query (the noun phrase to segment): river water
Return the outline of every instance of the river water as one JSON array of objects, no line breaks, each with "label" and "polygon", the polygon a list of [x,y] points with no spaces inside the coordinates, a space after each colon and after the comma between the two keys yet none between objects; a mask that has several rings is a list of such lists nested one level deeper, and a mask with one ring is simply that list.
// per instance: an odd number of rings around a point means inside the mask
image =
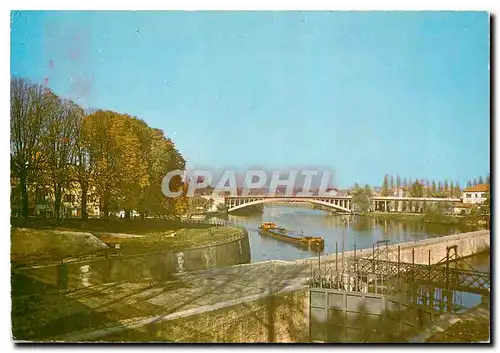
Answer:
[{"label": "river water", "polygon": [[[245,216],[228,215],[226,219],[233,223],[244,226],[248,230],[252,262],[258,262],[268,260],[293,260],[315,256],[317,252],[310,251],[276,239],[259,235],[258,226],[260,222],[271,221],[292,231],[303,232],[307,235],[322,237],[325,241],[325,246],[322,255],[335,253],[337,247],[339,252],[341,251],[343,239],[345,239],[345,250],[369,248],[379,240],[388,240],[392,244],[419,240],[468,231],[471,230],[455,225],[431,224],[420,222],[404,220],[379,220],[370,217],[330,214],[329,212],[310,208],[290,205],[265,205],[262,214],[257,214]],[[341,220],[345,218],[346,224]]]}]

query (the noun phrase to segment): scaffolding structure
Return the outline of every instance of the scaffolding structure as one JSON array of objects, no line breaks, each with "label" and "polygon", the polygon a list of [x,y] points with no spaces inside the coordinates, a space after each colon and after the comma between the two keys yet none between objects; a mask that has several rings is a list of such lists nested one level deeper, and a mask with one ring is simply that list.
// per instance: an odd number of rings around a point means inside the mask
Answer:
[{"label": "scaffolding structure", "polygon": [[412,249],[412,263],[401,262],[401,250],[399,245],[396,252],[390,250],[387,241],[379,241],[369,256],[363,257],[358,256],[355,248],[353,256],[345,259],[342,252],[340,262],[337,250],[334,265],[321,265],[321,258],[318,256],[318,264],[310,263],[309,272],[307,282],[311,288],[320,288],[341,290],[351,292],[359,292],[392,295],[406,295],[410,301],[424,305],[433,306],[437,303],[442,302],[439,307],[442,312],[443,305],[453,312],[454,305],[458,303],[457,310],[461,307],[456,298],[463,292],[489,296],[491,280],[490,273],[475,270],[464,258],[460,256],[456,245],[446,247],[446,256],[435,264],[431,264],[431,251],[428,252],[429,261],[427,265],[415,263],[415,249]]}]

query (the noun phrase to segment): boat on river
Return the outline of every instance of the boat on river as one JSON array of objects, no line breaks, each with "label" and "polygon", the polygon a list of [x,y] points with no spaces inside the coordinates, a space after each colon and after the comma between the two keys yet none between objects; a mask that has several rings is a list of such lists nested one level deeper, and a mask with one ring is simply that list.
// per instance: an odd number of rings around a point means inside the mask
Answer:
[{"label": "boat on river", "polygon": [[305,236],[303,233],[296,236],[283,227],[279,227],[273,222],[264,222],[259,225],[259,230],[261,234],[289,243],[297,245],[303,248],[310,248],[320,251],[324,249],[324,239],[320,237]]}]

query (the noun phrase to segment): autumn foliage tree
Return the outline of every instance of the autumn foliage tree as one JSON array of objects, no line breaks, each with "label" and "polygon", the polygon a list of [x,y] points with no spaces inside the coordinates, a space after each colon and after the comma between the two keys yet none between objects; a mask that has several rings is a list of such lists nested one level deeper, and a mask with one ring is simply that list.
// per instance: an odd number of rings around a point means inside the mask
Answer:
[{"label": "autumn foliage tree", "polygon": [[[105,218],[111,211],[124,210],[128,216],[133,209],[144,215],[149,214],[157,216],[187,213],[186,189],[181,197],[174,199],[165,197],[161,190],[162,179],[170,171],[176,169],[184,170],[186,162],[171,140],[165,136],[162,130],[149,127],[145,121],[129,115],[106,110],[93,110],[85,113],[83,109],[71,101],[62,99],[43,86],[34,84],[24,79],[11,79],[11,173],[21,194],[23,215],[27,217],[29,213],[28,188],[32,186],[41,185],[50,189],[53,197],[55,218],[59,219],[64,194],[79,185],[82,218],[87,218],[87,205],[89,194],[98,198],[102,214]],[[175,189],[185,188],[183,181],[175,179]]]},{"label": "autumn foliage tree", "polygon": [[130,116],[109,111],[98,110],[84,119],[84,125],[87,136],[90,159],[95,171],[95,187],[102,203],[102,208],[105,218],[110,210],[110,206],[114,209],[123,209],[128,212],[137,207],[141,194],[149,186],[149,176],[147,172],[147,164],[146,157],[148,146],[147,126],[144,122]]},{"label": "autumn foliage tree", "polygon": [[[174,144],[170,139],[165,137],[163,130],[151,128],[149,131],[150,137],[150,142],[147,156],[148,166],[148,173],[150,177],[150,181],[148,186],[142,194],[141,202],[139,208],[142,214],[160,215],[165,214],[165,209],[173,213],[174,207],[174,199],[166,197],[161,190],[161,186],[163,178],[168,172],[176,169],[185,170],[185,161],[181,154],[176,149]],[[181,178],[177,176],[171,179],[170,190],[177,191],[184,186]]]}]

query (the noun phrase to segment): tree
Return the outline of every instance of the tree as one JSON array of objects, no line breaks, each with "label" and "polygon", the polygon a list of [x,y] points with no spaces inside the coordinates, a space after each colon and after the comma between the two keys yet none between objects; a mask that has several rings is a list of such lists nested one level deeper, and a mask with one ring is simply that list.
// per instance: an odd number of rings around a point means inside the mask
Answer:
[{"label": "tree", "polygon": [[[128,216],[132,210],[138,210],[144,215],[148,213],[162,214],[183,213],[187,206],[187,196],[185,192],[179,199],[166,198],[161,189],[162,178],[170,171],[176,169],[185,169],[185,161],[171,140],[163,135],[163,131],[151,128],[143,121],[135,117],[111,111],[93,110],[86,113],[72,101],[61,99],[45,87],[30,83],[27,79],[12,78],[11,83],[11,183],[14,195],[11,202],[18,202],[17,191],[19,191],[23,216],[28,218],[31,200],[46,202],[47,193],[53,194],[55,218],[60,219],[64,193],[78,185],[81,191],[82,218],[87,219],[87,199],[94,195],[98,198],[105,218],[111,209],[125,210]],[[176,191],[186,186],[179,176],[171,179],[171,190]]]},{"label": "tree", "polygon": [[149,178],[147,164],[147,152],[149,148],[149,131],[147,125],[141,120],[117,112],[99,110],[85,118],[84,123],[88,131],[90,159],[95,163],[95,182],[96,190],[100,198],[104,216],[107,217],[111,206],[115,209],[125,209],[127,216],[130,211],[140,205],[141,196],[149,185]]},{"label": "tree", "polygon": [[212,200],[212,204],[213,203],[213,199],[207,199],[207,198],[200,196],[193,196],[195,197],[191,197],[188,199],[188,203],[189,211],[191,214],[199,212],[199,208],[202,208],[204,212],[209,211],[207,210],[211,207],[211,203],[210,200]]},{"label": "tree", "polygon": [[426,197],[431,196],[432,196],[432,193],[429,179],[426,179],[425,182],[425,195]]},{"label": "tree", "polygon": [[[161,184],[164,176],[169,172],[176,169],[185,170],[185,161],[181,154],[176,149],[172,141],[164,136],[164,132],[159,129],[150,129],[150,137],[149,150],[147,155],[147,159],[149,180],[149,184],[142,196],[140,204],[141,214],[149,213],[159,215],[164,215],[173,212],[174,199],[166,197],[161,190]],[[184,186],[182,180],[178,175],[171,180],[170,189],[175,192]]]},{"label": "tree", "polygon": [[373,195],[371,187],[367,184],[365,184],[364,189],[365,196],[371,199],[372,195]]},{"label": "tree", "polygon": [[356,182],[355,184],[352,198],[353,206],[354,210],[361,213],[368,212],[370,208],[371,204],[372,191],[368,183],[364,188],[360,188]]},{"label": "tree", "polygon": [[47,104],[48,131],[45,137],[47,158],[46,159],[47,173],[51,182],[54,195],[54,211],[56,222],[59,222],[61,205],[63,192],[69,188],[72,180],[71,176],[72,164],[77,151],[76,144],[79,132],[79,123],[83,115],[82,109],[72,102],[60,100],[59,98],[51,93],[47,93],[49,102]]},{"label": "tree", "polygon": [[432,197],[435,197],[437,193],[437,190],[436,183],[433,179],[432,184],[432,190],[431,188]]},{"label": "tree", "polygon": [[455,193],[455,189],[453,181],[450,182],[449,191],[449,195],[447,196],[453,197]]},{"label": "tree", "polygon": [[223,203],[218,203],[216,206],[218,212],[225,213],[227,212],[227,208],[225,204]]},{"label": "tree", "polygon": [[189,201],[187,196],[188,184],[189,183],[184,183],[182,187],[183,191],[181,196],[174,199],[173,202],[173,213],[175,217],[179,218],[187,214],[189,209]]},{"label": "tree", "polygon": [[479,175],[478,184],[484,184],[483,178],[484,177],[480,176]]},{"label": "tree", "polygon": [[478,185],[478,179],[476,178],[474,178],[473,182],[473,186],[474,186]]},{"label": "tree", "polygon": [[45,89],[40,85],[31,84],[28,80],[20,78],[11,79],[10,96],[10,127],[11,135],[10,139],[11,161],[11,169],[13,176],[19,179],[19,185],[21,193],[22,205],[22,213],[23,217],[27,218],[29,214],[28,185],[39,177],[45,161],[46,155],[44,154],[43,137],[46,133],[47,127],[47,100]]},{"label": "tree", "polygon": [[489,186],[490,182],[490,174],[489,172],[486,178],[486,184],[488,184]]},{"label": "tree", "polygon": [[448,182],[446,178],[444,181],[444,183],[443,192],[445,197],[450,196],[448,195],[449,191]]},{"label": "tree", "polygon": [[471,209],[470,213],[469,213],[465,216],[464,220],[466,223],[470,223],[474,224],[478,223],[481,218],[482,214],[481,210],[481,206],[474,205]]},{"label": "tree", "polygon": [[411,196],[414,197],[423,197],[423,184],[421,184],[417,179],[412,185],[411,192]]},{"label": "tree", "polygon": [[90,131],[88,130],[89,124],[84,124],[84,120],[85,116],[83,116],[81,120],[78,121],[78,126],[77,128],[79,132],[75,142],[75,151],[73,159],[72,176],[75,183],[79,184],[81,194],[80,198],[81,210],[81,219],[85,221],[88,217],[87,207],[89,191],[95,187],[95,181],[96,159],[91,157],[91,152],[90,154],[91,146]]},{"label": "tree", "polygon": [[401,179],[399,175],[397,175],[396,181],[396,185],[398,188],[402,186],[402,184]]},{"label": "tree", "polygon": [[139,209],[143,212],[142,205],[142,196],[147,190],[150,184],[150,176],[148,172],[148,162],[150,146],[150,130],[147,124],[143,120],[127,115],[120,114],[115,116],[115,126],[117,128],[113,136],[115,140],[115,146],[119,146],[120,150],[120,161],[119,168],[121,171],[121,177],[118,185],[119,189],[118,193],[119,197],[115,197],[114,204],[116,208],[125,210],[127,219],[131,211]]},{"label": "tree", "polygon": [[387,173],[384,177],[383,185],[382,190],[382,196],[388,196],[389,194],[389,187],[388,176]]},{"label": "tree", "polygon": [[394,192],[394,178],[392,175],[390,178],[389,186],[390,194],[392,194],[393,196]]},{"label": "tree", "polygon": [[488,186],[488,190],[486,194],[486,198],[485,201],[482,202],[480,206],[480,211],[482,219],[487,222],[488,228],[490,224],[490,210],[491,208],[490,203],[491,205],[490,196],[490,190]]},{"label": "tree", "polygon": [[461,190],[459,181],[457,180],[455,183],[455,195],[456,197],[460,197],[461,195]]}]

